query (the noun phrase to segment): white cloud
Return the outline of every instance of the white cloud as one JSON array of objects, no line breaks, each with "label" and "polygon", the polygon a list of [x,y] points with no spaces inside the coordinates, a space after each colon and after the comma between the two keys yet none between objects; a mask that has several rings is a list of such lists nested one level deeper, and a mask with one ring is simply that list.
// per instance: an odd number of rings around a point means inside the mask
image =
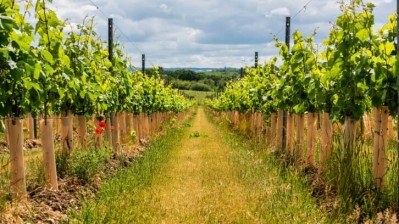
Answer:
[{"label": "white cloud", "polygon": [[[126,46],[126,50],[133,59],[134,64],[141,66],[141,53],[145,53],[149,64],[153,63],[165,67],[217,67],[232,66],[239,67],[253,64],[254,52],[259,51],[260,63],[277,54],[278,50],[274,46],[271,33],[278,34],[280,39],[284,39],[284,32],[285,16],[299,14],[292,18],[291,33],[295,30],[301,31],[305,36],[310,34],[315,28],[320,27],[315,41],[320,42],[328,36],[329,29],[339,13],[339,6],[337,1],[327,0],[314,0],[307,5],[306,9],[302,8],[310,0],[248,0],[244,2],[240,0],[132,0],[93,0],[89,1],[73,0],[58,0],[52,2],[52,7],[62,19],[69,18],[72,24],[81,23],[86,14],[90,17],[95,16],[95,29],[102,39],[107,39],[107,17],[113,17],[117,29],[115,35],[120,37],[120,41]],[[394,0],[371,0],[376,6],[375,11],[375,19],[378,26],[386,22],[386,17],[394,11]]]},{"label": "white cloud", "polygon": [[269,18],[277,15],[280,16],[288,16],[290,15],[290,11],[289,9],[285,7],[280,7],[282,8],[276,8],[272,10],[268,13],[265,14],[265,16]]},{"label": "white cloud", "polygon": [[169,6],[163,3],[163,4],[160,5],[160,8],[163,12],[167,14],[171,13],[172,9],[171,11],[171,7],[170,9]]}]

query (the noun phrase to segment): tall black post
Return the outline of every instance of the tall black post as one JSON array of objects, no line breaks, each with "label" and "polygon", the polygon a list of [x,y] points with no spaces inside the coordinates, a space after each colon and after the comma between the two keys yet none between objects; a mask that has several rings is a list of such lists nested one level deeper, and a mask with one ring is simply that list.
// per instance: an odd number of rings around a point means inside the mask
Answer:
[{"label": "tall black post", "polygon": [[[109,18],[108,21],[108,47],[109,55],[108,57],[112,64],[113,64],[113,18]],[[110,70],[112,74],[112,66],[110,69]]]},{"label": "tall black post", "polygon": [[240,78],[244,77],[244,70],[242,66],[240,69]]},{"label": "tall black post", "polygon": [[258,64],[258,52],[255,52],[255,68],[257,68]]},{"label": "tall black post", "polygon": [[145,54],[142,54],[142,73],[145,74]]},{"label": "tall black post", "polygon": [[[282,150],[284,153],[286,149],[287,133],[287,129],[286,131],[287,125],[287,111],[284,111],[283,114],[283,120],[282,137]],[[291,21],[290,17],[286,17],[286,27],[285,42],[289,50],[290,46],[290,25]]]},{"label": "tall black post", "polygon": [[[396,49],[396,66],[398,69],[399,63],[399,13],[398,14],[397,17],[397,30]],[[399,157],[399,123],[398,121],[397,127],[397,136],[398,140],[397,147],[397,156]],[[399,88],[397,90],[397,100],[398,106],[397,110],[398,114],[398,119],[399,121]],[[397,86],[399,87],[399,70],[397,69],[396,68],[397,82]],[[399,10],[399,0],[397,0],[397,13]],[[398,177],[397,190],[398,193],[399,191],[399,179]],[[399,158],[398,160],[398,171],[397,171],[399,174]],[[397,202],[399,205],[399,193],[398,194],[398,202]],[[399,175],[397,176],[399,177]]]},{"label": "tall black post", "polygon": [[[112,77],[113,73],[113,18],[108,18],[108,50],[109,54],[108,58],[112,65],[109,69]],[[110,125],[114,125],[113,114],[113,112],[112,112],[109,114],[110,118]],[[109,139],[110,143],[111,146],[113,141],[112,139]]]}]

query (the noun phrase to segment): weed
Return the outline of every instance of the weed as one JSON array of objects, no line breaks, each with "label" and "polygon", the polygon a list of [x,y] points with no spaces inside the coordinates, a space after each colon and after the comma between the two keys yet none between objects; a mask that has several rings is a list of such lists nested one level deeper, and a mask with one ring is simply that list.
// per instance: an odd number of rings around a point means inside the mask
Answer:
[{"label": "weed", "polygon": [[190,134],[190,137],[200,137],[201,135],[198,131],[194,131],[194,132]]},{"label": "weed", "polygon": [[91,148],[87,150],[76,150],[72,152],[69,162],[70,164],[70,175],[79,179],[85,182],[89,181],[97,174],[102,172],[105,166],[105,160],[110,159],[112,154],[110,150],[104,149],[99,150]]},{"label": "weed", "polygon": [[182,125],[185,127],[192,127],[192,123],[190,122],[186,122]]}]

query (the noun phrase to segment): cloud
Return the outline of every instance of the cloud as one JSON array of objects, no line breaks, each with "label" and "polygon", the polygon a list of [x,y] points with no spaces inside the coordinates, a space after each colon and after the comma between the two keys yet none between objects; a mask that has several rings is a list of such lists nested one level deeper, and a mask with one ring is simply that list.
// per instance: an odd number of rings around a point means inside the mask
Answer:
[{"label": "cloud", "polygon": [[[306,36],[310,34],[318,27],[318,34],[315,41],[320,42],[327,37],[332,23],[340,13],[337,1],[327,0],[313,0],[304,8],[310,0],[248,0],[244,2],[240,0],[150,0],[115,0],[111,1],[107,0],[58,0],[53,2],[51,6],[62,19],[69,18],[72,24],[81,23],[86,15],[90,17],[95,16],[95,29],[102,39],[107,39],[107,17],[113,17],[116,28],[115,34],[124,45],[134,64],[141,65],[141,53],[145,53],[149,64],[153,63],[165,67],[217,67],[232,66],[239,67],[253,64],[254,51],[258,51],[262,62],[271,57],[278,54],[278,50],[274,47],[272,34],[276,34],[280,39],[284,39],[285,17],[292,16],[291,33],[298,29]],[[386,23],[386,17],[394,11],[393,0],[375,0],[371,2],[376,3],[375,14],[376,25]]]},{"label": "cloud", "polygon": [[265,17],[269,18],[277,15],[282,16],[288,16],[290,15],[290,11],[289,9],[285,7],[280,7],[282,8],[276,8],[272,10],[268,13],[265,14]]}]

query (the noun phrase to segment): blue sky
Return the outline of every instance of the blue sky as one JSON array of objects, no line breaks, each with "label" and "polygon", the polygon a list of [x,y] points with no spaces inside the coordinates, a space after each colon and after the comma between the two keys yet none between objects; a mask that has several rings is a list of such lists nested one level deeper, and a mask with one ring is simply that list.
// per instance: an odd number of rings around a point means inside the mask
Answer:
[{"label": "blue sky", "polygon": [[[63,20],[68,18],[71,23],[81,23],[85,16],[95,16],[95,30],[100,34],[102,39],[107,39],[107,18],[112,17],[117,28],[116,35],[124,45],[135,66],[141,67],[141,54],[145,52],[148,65],[153,64],[164,67],[241,67],[253,64],[254,52],[259,51],[259,59],[261,63],[276,55],[278,50],[274,47],[272,34],[278,34],[280,39],[284,40],[284,31],[285,17],[297,15],[292,20],[291,34],[297,29],[307,35],[318,27],[318,32],[316,41],[320,43],[327,37],[331,24],[339,14],[339,5],[336,0],[214,0],[83,0],[54,0],[51,6]],[[396,2],[392,0],[374,0],[364,2],[373,2],[376,6],[375,11],[376,29],[385,23],[388,15],[393,13],[396,8]]]}]

